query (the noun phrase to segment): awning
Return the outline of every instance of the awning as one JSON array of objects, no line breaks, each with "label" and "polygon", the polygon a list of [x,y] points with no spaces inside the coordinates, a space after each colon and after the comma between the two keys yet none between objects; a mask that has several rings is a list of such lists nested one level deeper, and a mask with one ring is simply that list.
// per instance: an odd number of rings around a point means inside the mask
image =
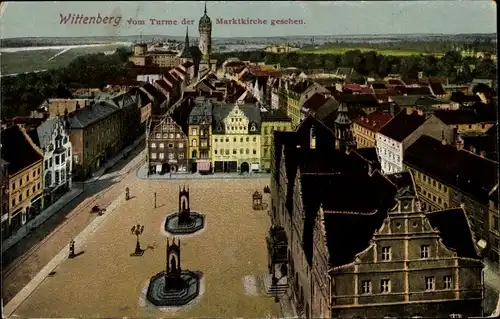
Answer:
[{"label": "awning", "polygon": [[197,162],[197,167],[198,171],[209,171],[211,166],[211,162]]},{"label": "awning", "polygon": [[252,163],[251,165],[251,169],[254,170],[258,170],[260,169],[260,165],[257,163]]}]

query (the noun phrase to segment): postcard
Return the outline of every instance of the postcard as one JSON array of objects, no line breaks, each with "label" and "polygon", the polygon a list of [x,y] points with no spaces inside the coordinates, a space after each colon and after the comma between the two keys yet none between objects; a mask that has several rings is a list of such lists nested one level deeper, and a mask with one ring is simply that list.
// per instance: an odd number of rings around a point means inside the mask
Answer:
[{"label": "postcard", "polygon": [[0,136],[2,279],[2,318],[115,318],[119,317],[150,318],[483,318],[500,316],[500,231],[499,220],[497,36],[496,1],[472,1],[122,1],[0,2]]}]

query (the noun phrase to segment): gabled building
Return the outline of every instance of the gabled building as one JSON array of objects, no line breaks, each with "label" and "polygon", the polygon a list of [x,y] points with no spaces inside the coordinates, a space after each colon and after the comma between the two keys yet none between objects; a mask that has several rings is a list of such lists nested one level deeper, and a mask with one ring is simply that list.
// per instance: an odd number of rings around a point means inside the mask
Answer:
[{"label": "gabled building", "polygon": [[193,99],[186,99],[173,111],[157,117],[153,118],[147,132],[147,153],[149,172],[158,174],[173,173],[179,172],[184,173],[189,171],[188,142],[188,126],[189,114],[194,105]]},{"label": "gabled building", "polygon": [[389,112],[377,111],[366,115],[362,115],[353,119],[353,132],[358,148],[369,148],[376,147],[376,135],[382,128],[386,123],[390,121],[393,117]]},{"label": "gabled building", "polygon": [[195,100],[195,104],[189,115],[188,123],[189,127],[188,136],[189,141],[188,150],[188,154],[190,161],[190,168],[191,172],[210,173],[212,170],[211,161],[212,135],[212,128],[214,108],[214,103],[205,99],[200,100]]},{"label": "gabled building", "polygon": [[261,139],[260,137],[261,145],[261,169],[270,172],[271,160],[271,151],[273,144],[274,131],[292,131],[291,120],[282,109],[272,109],[268,111],[261,111],[260,118],[261,116]]},{"label": "gabled building", "polygon": [[251,171],[259,171],[261,167],[261,116],[259,108],[251,104],[226,104],[215,107],[213,112],[214,116],[214,120],[212,132],[212,164],[215,172],[234,172],[247,173]]},{"label": "gabled building", "polygon": [[463,207],[469,218],[472,229],[478,241],[482,239],[488,243],[486,250],[488,254],[493,243],[489,242],[489,194],[498,182],[498,162],[493,161],[462,150],[457,149],[454,145],[449,145],[431,137],[423,135],[405,151],[404,158],[405,170],[410,170],[414,174],[417,187],[417,192],[422,203],[423,209],[427,211],[432,211],[444,209],[451,207]]},{"label": "gabled building", "polygon": [[438,140],[444,140],[448,143],[452,143],[454,139],[454,133],[449,127],[433,117],[429,118],[420,110],[415,110],[407,108],[402,110],[383,126],[376,135],[376,146],[383,172],[387,174],[397,173],[403,171],[403,158],[405,150],[422,135],[426,134]]},{"label": "gabled building", "polygon": [[285,90],[288,89],[287,96],[287,115],[291,118],[292,122],[292,127],[295,128],[300,124],[302,117],[302,108],[304,104],[310,98],[316,93],[329,93],[329,91],[325,88],[315,82],[305,79],[300,79],[295,82],[288,83],[287,81],[285,84]]},{"label": "gabled building", "polygon": [[421,316],[425,317],[482,316],[482,295],[481,260],[465,214],[459,209],[424,214],[420,209],[410,173],[383,176],[376,170],[370,170],[366,162],[357,155],[357,151],[346,152],[331,150],[331,132],[312,117],[308,117],[295,132],[275,132],[271,184],[271,215],[273,227],[269,234],[280,228],[286,239],[287,261],[275,262],[270,239],[271,272],[277,271],[272,266],[278,263],[278,269],[286,269],[287,282],[291,291],[291,300],[299,316],[307,318],[343,318],[404,317]]},{"label": "gabled building", "polygon": [[43,153],[32,141],[24,129],[15,125],[1,131],[1,149],[2,153],[3,167],[7,164],[6,168],[8,175],[3,177],[8,180],[8,186],[7,191],[9,204],[8,211],[2,214],[2,230],[6,230],[8,235],[12,234],[42,211],[43,197]]},{"label": "gabled building", "polygon": [[62,117],[55,117],[47,120],[39,126],[36,130],[32,130],[29,134],[33,142],[42,150],[44,158],[43,181],[43,207],[47,207],[50,205],[71,189],[72,185],[72,159],[73,161],[71,141],[69,137],[68,122]]}]

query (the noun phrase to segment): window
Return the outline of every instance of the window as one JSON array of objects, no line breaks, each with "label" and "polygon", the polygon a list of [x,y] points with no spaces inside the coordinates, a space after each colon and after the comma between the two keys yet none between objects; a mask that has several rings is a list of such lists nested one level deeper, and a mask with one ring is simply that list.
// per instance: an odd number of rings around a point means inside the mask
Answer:
[{"label": "window", "polygon": [[233,154],[237,154],[237,150],[235,149],[233,149]]},{"label": "window", "polygon": [[[26,181],[29,182],[29,174],[27,174],[26,177]],[[33,173],[34,173],[34,172],[33,171]]]},{"label": "window", "polygon": [[16,200],[14,199],[12,199],[12,206],[15,206],[16,204]]},{"label": "window", "polygon": [[233,142],[236,142],[238,140],[235,138],[233,138]]},{"label": "window", "polygon": [[371,294],[372,292],[372,288],[371,281],[362,281],[362,294]]},{"label": "window", "polygon": [[246,149],[246,154],[249,154],[249,149]]},{"label": "window", "polygon": [[453,313],[455,314],[451,314],[450,313],[449,318],[462,318],[462,315],[461,314],[457,314]]},{"label": "window", "polygon": [[32,188],[32,192],[35,193],[36,189],[36,188],[34,185]]},{"label": "window", "polygon": [[423,259],[425,259],[429,258],[429,249],[430,249],[429,245],[421,245],[420,253],[420,257]]},{"label": "window", "polygon": [[431,291],[435,289],[435,278],[433,277],[425,277],[425,290],[427,291]]},{"label": "window", "polygon": [[45,160],[44,163],[45,169],[48,169],[48,160]]},{"label": "window", "polygon": [[159,153],[159,159],[164,159],[164,153]]},{"label": "window", "polygon": [[159,146],[160,149],[163,149],[164,147],[164,143],[160,143]]},{"label": "window", "polygon": [[27,197],[29,197],[30,191],[31,190],[27,189],[26,194]]},{"label": "window", "polygon": [[253,142],[256,142],[257,140],[255,136],[253,139]]},{"label": "window", "polygon": [[157,158],[157,154],[155,153],[151,153],[151,159],[156,159]]},{"label": "window", "polygon": [[389,293],[391,290],[391,284],[390,279],[382,279],[381,282],[380,289],[381,293]]},{"label": "window", "polygon": [[253,153],[254,155],[257,154],[257,150],[255,149],[253,149]]},{"label": "window", "polygon": [[191,133],[192,136],[196,136],[197,134],[197,129],[196,128],[192,128]]},{"label": "window", "polygon": [[214,153],[216,156],[218,153],[218,152],[215,148]]},{"label": "window", "polygon": [[56,155],[55,158],[55,165],[59,165],[60,163],[60,157]]},{"label": "window", "polygon": [[173,148],[175,146],[172,144],[168,144],[168,145],[169,148]]},{"label": "window", "polygon": [[168,159],[171,160],[175,159],[174,158],[174,153],[169,153],[168,155]]},{"label": "window", "polygon": [[22,194],[19,194],[18,199],[19,202],[23,201],[22,200]]},{"label": "window", "polygon": [[194,139],[191,141],[192,147],[197,147],[197,141],[198,140]]},{"label": "window", "polygon": [[[218,139],[216,137],[214,141],[216,144],[218,141]],[[222,143],[222,140],[221,141]]]},{"label": "window", "polygon": [[229,151],[230,153],[229,149],[226,149],[225,151],[225,155],[229,155]]},{"label": "window", "polygon": [[179,143],[178,144],[178,148],[182,149],[183,147],[183,143],[181,142]]},{"label": "window", "polygon": [[183,153],[179,153],[178,156],[179,161],[180,159],[184,159],[184,154]]},{"label": "window", "polygon": [[493,216],[493,229],[495,230],[499,230],[499,218],[495,216]]},{"label": "window", "polygon": [[249,137],[247,137],[246,140],[246,142],[249,142]]},{"label": "window", "polygon": [[156,143],[151,143],[151,148],[156,148]]},{"label": "window", "polygon": [[389,247],[382,247],[382,251],[381,260],[384,261],[390,261],[391,259],[391,248]]},{"label": "window", "polygon": [[443,277],[444,287],[442,288],[447,289],[452,289],[452,276],[445,276]]},{"label": "window", "polygon": [[157,139],[161,138],[161,133],[156,133],[156,138],[159,138]]}]

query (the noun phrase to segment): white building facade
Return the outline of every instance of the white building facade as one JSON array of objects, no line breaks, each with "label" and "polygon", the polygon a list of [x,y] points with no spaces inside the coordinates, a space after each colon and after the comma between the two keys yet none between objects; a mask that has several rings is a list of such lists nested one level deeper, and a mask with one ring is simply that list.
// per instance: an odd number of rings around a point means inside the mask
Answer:
[{"label": "white building facade", "polygon": [[69,132],[66,128],[65,122],[62,117],[58,117],[47,120],[37,128],[37,133],[40,145],[44,155],[44,175],[43,179],[44,195],[44,207],[47,207],[72,188],[72,180],[71,176],[72,166],[72,148],[69,136]]},{"label": "white building facade", "polygon": [[382,134],[377,133],[376,138],[376,146],[378,155],[382,170],[383,174],[389,174],[398,173],[403,171],[403,143],[390,138]]}]

